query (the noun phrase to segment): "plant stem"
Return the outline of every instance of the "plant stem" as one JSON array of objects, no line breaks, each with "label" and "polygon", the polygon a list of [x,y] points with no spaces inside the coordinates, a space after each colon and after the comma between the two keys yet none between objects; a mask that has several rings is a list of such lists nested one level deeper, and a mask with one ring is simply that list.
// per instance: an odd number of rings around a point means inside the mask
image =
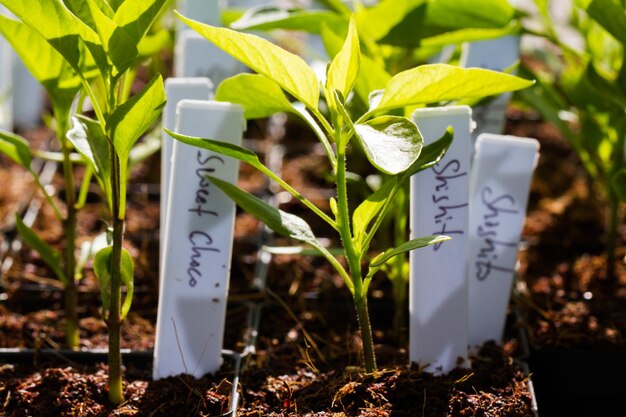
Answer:
[{"label": "plant stem", "polygon": [[66,321],[65,331],[66,333],[66,343],[70,349],[76,349],[79,344],[78,319],[77,308],[78,301],[76,284],[75,279],[75,247],[77,216],[77,212],[75,204],[76,198],[74,183],[73,164],[71,160],[71,153],[66,136],[68,129],[68,115],[57,112],[56,116],[58,127],[57,132],[57,136],[60,143],[63,156],[63,173],[65,185],[65,200],[67,215],[64,221],[64,227],[66,244],[65,251],[65,274],[68,280],[64,290],[64,305]]},{"label": "plant stem", "polygon": [[121,269],[124,219],[120,217],[120,206],[121,202],[120,195],[120,162],[118,157],[111,145],[111,151],[113,166],[112,172],[113,208],[113,236],[111,261],[110,306],[108,317],[109,349],[108,357],[109,373],[109,401],[114,404],[120,404],[124,399],[122,387],[122,382],[120,342],[121,313],[120,309],[121,305]]},{"label": "plant stem", "polygon": [[356,252],[352,238],[350,228],[346,178],[346,164],[345,147],[340,147],[337,156],[337,173],[336,177],[337,189],[338,221],[339,229],[350,271],[354,288],[353,296],[362,339],[365,369],[366,373],[373,373],[376,369],[376,365],[371,328],[367,305],[367,291],[364,291],[360,262],[360,255]]}]

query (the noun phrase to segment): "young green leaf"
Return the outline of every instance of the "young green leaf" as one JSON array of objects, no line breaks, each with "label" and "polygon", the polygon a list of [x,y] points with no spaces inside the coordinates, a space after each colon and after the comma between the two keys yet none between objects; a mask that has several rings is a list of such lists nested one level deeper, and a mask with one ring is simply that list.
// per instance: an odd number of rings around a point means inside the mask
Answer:
[{"label": "young green leaf", "polygon": [[325,10],[292,10],[271,6],[260,6],[249,9],[241,18],[229,24],[231,28],[237,30],[255,30],[264,31],[280,29],[304,31],[310,33],[319,34],[321,30],[322,25],[326,24],[338,29],[345,28],[347,24],[347,20],[335,13]]},{"label": "young green leaf", "polygon": [[474,68],[464,68],[443,64],[428,64],[404,71],[394,76],[388,83],[376,111],[454,100],[465,98],[474,98],[490,96],[529,87],[533,82],[515,76],[484,69]]},{"label": "young green leaf", "polygon": [[271,229],[275,232],[288,237],[307,243],[315,248],[319,247],[320,245],[309,226],[305,221],[298,217],[275,208],[251,194],[240,189],[236,186],[225,181],[209,176],[210,181],[217,186],[237,204],[247,212],[253,215],[262,221]]},{"label": "young green leaf", "polygon": [[591,17],[597,21],[602,27],[626,47],[626,9],[623,4],[618,0],[593,0],[588,6],[587,11]]},{"label": "young green leaf", "polygon": [[376,168],[385,173],[395,175],[405,171],[418,159],[423,145],[423,140],[417,126],[408,118],[396,116],[382,116],[369,121],[363,124],[354,125],[356,135],[365,152],[368,159]]},{"label": "young green leaf", "polygon": [[139,44],[162,11],[171,3],[171,0],[125,0],[116,9],[114,18],[114,22],[123,29],[125,33],[129,36],[135,47]]},{"label": "young green leaf", "polygon": [[329,67],[327,76],[326,87],[329,92],[337,90],[346,98],[352,89],[359,73],[361,57],[358,34],[356,28],[355,19],[351,19],[349,25],[348,34],[342,48],[332,61]]},{"label": "young green leaf", "polygon": [[[92,17],[89,2],[84,0],[63,0],[68,9],[82,21],[95,31],[96,31],[96,25]],[[110,5],[107,2],[107,0],[92,0],[98,8],[100,10],[111,20],[114,16],[114,12]]]},{"label": "young green leaf", "polygon": [[[113,247],[109,246],[102,249],[95,255],[94,262],[94,271],[98,279],[102,296],[103,314],[106,320],[106,314],[109,310],[110,302],[111,272]],[[131,256],[126,249],[122,248],[121,255],[121,277],[122,281],[126,287],[126,295],[121,310],[121,319],[123,320],[129,312],[132,302],[134,290],[134,264]]]},{"label": "young green leaf", "polygon": [[400,254],[416,249],[431,245],[440,243],[451,239],[450,237],[442,235],[432,235],[424,237],[418,238],[406,242],[395,248],[389,249],[375,257],[370,264],[370,268],[377,269],[381,268],[388,260]]},{"label": "young green leaf", "polygon": [[6,155],[25,169],[29,170],[32,160],[32,158],[28,142],[22,137],[7,131],[0,130],[0,152]]},{"label": "young green leaf", "polygon": [[[127,169],[129,154],[132,147],[144,132],[157,120],[166,102],[166,97],[161,76],[157,75],[151,81],[140,93],[134,96],[117,108],[109,119],[107,126],[109,132],[109,136],[113,142],[115,150],[120,160],[120,174],[121,178],[127,178]],[[122,200],[121,207],[124,207],[125,199],[126,182],[122,180],[120,193]]]},{"label": "young green leaf", "polygon": [[210,26],[178,15],[186,24],[218,47],[255,71],[273,80],[282,88],[312,109],[317,109],[319,97],[319,82],[312,69],[299,57],[275,45],[268,41],[254,35],[240,33],[229,29]]},{"label": "young green leaf", "polygon": [[244,109],[244,114],[246,119],[255,119],[268,117],[278,112],[294,112],[293,107],[279,86],[272,80],[262,75],[256,74],[239,74],[223,81],[219,86],[216,92],[215,100],[220,101],[230,102],[241,105]]},{"label": "young green leaf", "polygon": [[87,161],[92,166],[93,170],[110,203],[112,194],[110,178],[111,172],[111,164],[110,145],[108,140],[105,136],[98,122],[82,115],[78,115],[72,118],[73,126],[67,133],[67,139],[72,143],[75,148]]},{"label": "young green leaf", "polygon": [[86,24],[73,14],[61,0],[33,0],[29,1],[17,0],[1,0],[3,4],[22,21],[41,34],[66,60],[77,72],[81,72],[84,61],[84,49],[83,44],[87,46],[99,68],[103,74],[107,72],[107,59],[97,34]]},{"label": "young green leaf", "polygon": [[22,238],[24,242],[38,253],[43,261],[49,266],[60,281],[66,285],[69,285],[70,281],[63,271],[61,263],[62,256],[60,252],[55,249],[39,237],[39,235],[26,225],[17,213],[15,217],[17,231]]},{"label": "young green leaf", "polygon": [[61,55],[37,32],[24,23],[10,19],[0,15],[0,33],[7,39],[35,79],[46,89],[55,108],[65,109],[69,112],[72,103],[81,85],[80,79]]}]

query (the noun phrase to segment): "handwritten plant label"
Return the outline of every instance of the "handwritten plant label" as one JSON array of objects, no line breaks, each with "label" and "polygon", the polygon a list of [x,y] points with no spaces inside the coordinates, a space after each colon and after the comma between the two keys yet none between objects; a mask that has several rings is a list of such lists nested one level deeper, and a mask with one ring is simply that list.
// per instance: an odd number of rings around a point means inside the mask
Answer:
[{"label": "handwritten plant label", "polygon": [[[214,373],[220,368],[230,268],[235,210],[235,204],[205,177],[210,175],[235,184],[238,174],[238,161],[221,155],[176,142],[173,147],[173,159],[164,244],[158,316],[153,375],[155,379],[186,373],[198,378],[207,373]],[[240,145],[245,124],[242,107],[233,104],[208,101],[182,100],[177,107],[176,131],[187,135],[212,138]]]},{"label": "handwritten plant label", "polygon": [[[162,114],[162,127],[171,130],[175,130],[176,114],[176,109],[179,102],[185,99],[202,100],[208,100],[212,98],[213,94],[212,85],[209,79],[205,78],[169,78],[165,80],[165,87],[167,102]],[[167,202],[169,199],[170,175],[170,170],[172,162],[172,149],[174,141],[168,134],[163,131],[162,136],[161,159],[161,190],[160,233],[161,251],[165,237],[165,224],[167,217]]]},{"label": "handwritten plant label", "polygon": [[470,347],[479,346],[489,340],[500,341],[504,330],[506,311],[512,286],[518,246],[525,215],[531,178],[537,162],[539,145],[535,139],[487,134],[483,134],[478,137],[475,156],[470,178],[470,237],[469,284],[470,303],[469,316],[469,337]]},{"label": "handwritten plant label", "polygon": [[197,33],[190,30],[185,30],[180,32],[176,43],[175,54],[174,71],[175,77],[208,77],[216,87],[225,79],[239,73],[244,69],[240,63]]},{"label": "handwritten plant label", "polygon": [[466,106],[418,109],[413,113],[412,118],[419,128],[426,145],[442,136],[448,126],[454,127],[454,139],[445,157],[435,167],[411,177],[411,239],[432,234],[442,234],[450,236],[452,240],[410,253],[410,361],[428,366],[427,370],[435,372],[448,372],[456,366],[458,358],[467,359],[468,310],[467,256],[468,252],[468,213],[470,154],[470,135],[471,109]]},{"label": "handwritten plant label", "polygon": [[[508,70],[515,65],[519,59],[520,37],[512,35],[495,39],[468,43],[465,48],[463,57],[461,59],[463,67],[478,67],[502,72]],[[472,137],[474,141],[482,133],[487,133],[500,134],[504,127],[506,107],[512,93],[505,93],[495,98],[486,104],[473,108],[473,117],[476,123],[476,127],[473,132]]]}]

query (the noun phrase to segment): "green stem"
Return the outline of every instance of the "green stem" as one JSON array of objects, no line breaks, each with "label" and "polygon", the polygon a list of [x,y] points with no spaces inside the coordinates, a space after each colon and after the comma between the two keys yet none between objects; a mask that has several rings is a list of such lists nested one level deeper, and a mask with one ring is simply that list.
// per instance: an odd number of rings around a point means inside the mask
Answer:
[{"label": "green stem", "polygon": [[76,266],[75,251],[76,229],[77,223],[76,196],[74,183],[73,164],[71,160],[71,151],[69,147],[68,141],[65,136],[68,130],[68,117],[64,117],[60,112],[57,112],[57,117],[58,129],[57,134],[63,156],[63,171],[65,190],[65,200],[67,215],[64,221],[65,238],[66,242],[65,253],[65,271],[68,281],[64,290],[64,303],[66,319],[66,341],[69,348],[74,349],[78,347],[79,341],[77,308],[78,300],[75,278],[75,270]]},{"label": "green stem", "polygon": [[120,344],[121,310],[121,269],[124,219],[120,217],[120,161],[113,149],[111,149],[112,160],[113,164],[112,174],[113,204],[113,240],[112,245],[110,295],[110,307],[108,317],[109,349],[108,357],[109,373],[109,401],[114,404],[119,404],[124,401],[122,386],[121,357]]},{"label": "green stem", "polygon": [[[346,165],[345,146],[338,146],[337,163],[337,172],[336,176],[337,188],[338,224],[340,233],[349,267],[354,289],[353,296],[357,313],[358,322],[361,332],[363,347],[365,370],[368,374],[376,371],[376,365],[371,328],[367,306],[367,291],[364,291],[363,281],[361,273],[360,256],[355,249],[350,230],[348,199],[347,194]],[[338,137],[337,144],[341,143]]]}]

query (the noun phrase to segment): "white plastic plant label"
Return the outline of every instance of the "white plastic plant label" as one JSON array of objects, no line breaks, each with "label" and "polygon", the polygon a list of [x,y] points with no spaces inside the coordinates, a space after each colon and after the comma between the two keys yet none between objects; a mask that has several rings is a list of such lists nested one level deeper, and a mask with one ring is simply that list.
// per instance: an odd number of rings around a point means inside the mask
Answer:
[{"label": "white plastic plant label", "polygon": [[0,36],[0,129],[8,130],[12,130],[12,76],[12,67],[13,55],[10,45],[4,38]]},{"label": "white plastic plant label", "polygon": [[[182,15],[197,21],[214,26],[218,26],[220,23],[220,0],[179,0],[179,10]],[[179,27],[178,28],[179,31],[188,30],[188,28],[182,21],[178,20]]]},{"label": "white plastic plant label", "polygon": [[[212,85],[209,79],[205,78],[169,78],[165,80],[165,89],[167,100],[165,107],[162,114],[162,127],[171,130],[175,130],[176,114],[176,109],[179,102],[185,99],[200,100],[210,100],[213,95]],[[165,223],[167,216],[167,203],[169,194],[170,174],[170,169],[172,162],[172,149],[174,141],[167,133],[163,132],[162,135],[161,158],[161,186],[160,237],[161,247],[165,239]]]},{"label": "white plastic plant label", "polygon": [[[490,40],[472,42],[465,45],[464,54],[461,60],[462,66],[483,68],[498,71],[504,71],[513,67],[519,59],[520,41],[520,36],[512,35]],[[512,93],[504,93],[484,105],[473,108],[473,117],[476,123],[476,127],[472,136],[474,140],[482,133],[491,133],[498,134],[502,133],[504,127],[506,107]]]},{"label": "white plastic plant label", "polygon": [[504,330],[506,313],[512,287],[518,246],[525,215],[531,178],[538,159],[539,143],[534,139],[487,134],[483,134],[478,137],[470,179],[470,239],[469,282],[470,305],[469,316],[469,337],[470,347],[477,347],[490,340],[500,341]]},{"label": "white plastic plant label", "polygon": [[[173,148],[173,157],[162,264],[160,293],[153,374],[155,379],[186,373],[199,378],[204,374],[216,372],[220,368],[230,270],[235,210],[235,204],[205,177],[209,175],[236,184],[239,164],[236,160],[175,141]],[[182,100],[177,107],[177,131],[185,135],[213,138],[240,145],[245,124],[242,107],[233,104],[208,101]]]},{"label": "white plastic plant label", "polygon": [[24,129],[33,127],[41,123],[41,115],[43,110],[45,91],[43,87],[30,73],[18,56],[15,53],[13,57],[12,98],[13,126]]},{"label": "white plastic plant label", "polygon": [[442,136],[448,126],[454,127],[454,139],[445,157],[434,167],[411,177],[410,202],[411,239],[432,234],[441,234],[451,236],[452,240],[410,252],[410,263],[409,305],[410,311],[410,361],[427,367],[428,371],[445,373],[457,366],[457,358],[467,360],[468,324],[468,284],[467,280],[469,171],[470,167],[470,138],[471,110],[468,106],[417,109],[411,117],[419,128],[427,145]]},{"label": "white plastic plant label", "polygon": [[195,32],[190,30],[185,30],[180,33],[176,43],[175,52],[174,73],[175,77],[208,77],[212,82],[216,88],[225,79],[236,74],[241,72],[244,68],[241,64],[229,55]]}]

